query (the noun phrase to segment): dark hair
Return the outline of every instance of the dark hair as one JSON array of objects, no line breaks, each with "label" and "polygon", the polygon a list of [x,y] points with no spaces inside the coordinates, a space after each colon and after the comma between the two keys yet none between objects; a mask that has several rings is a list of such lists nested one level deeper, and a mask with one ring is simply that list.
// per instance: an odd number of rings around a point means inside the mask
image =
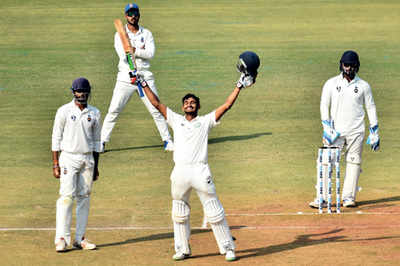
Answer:
[{"label": "dark hair", "polygon": [[189,93],[185,95],[182,99],[182,105],[187,99],[191,98],[195,99],[198,106],[200,105],[200,98],[195,95],[191,93]]}]

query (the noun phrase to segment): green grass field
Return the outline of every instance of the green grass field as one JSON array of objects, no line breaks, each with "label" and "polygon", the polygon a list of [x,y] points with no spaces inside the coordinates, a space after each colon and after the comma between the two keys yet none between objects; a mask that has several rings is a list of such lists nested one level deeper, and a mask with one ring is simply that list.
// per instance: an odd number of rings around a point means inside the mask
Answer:
[{"label": "green grass field", "polygon": [[[257,52],[262,60],[256,85],[242,92],[233,109],[228,112],[210,136],[209,161],[219,196],[226,210],[230,225],[244,229],[232,230],[238,238],[238,264],[316,265],[321,264],[358,265],[375,264],[396,265],[400,257],[400,225],[397,218],[400,213],[399,123],[400,45],[400,3],[396,0],[338,0],[226,1],[140,0],[141,24],[151,30],[156,42],[156,56],[151,62],[161,100],[175,111],[180,110],[180,98],[189,91],[201,97],[203,115],[223,103],[233,88],[238,76],[235,66],[239,54],[247,49]],[[123,18],[124,1],[96,1],[2,0],[0,7],[0,229],[0,255],[3,265],[172,265],[173,246],[169,176],[173,166],[172,154],[163,152],[160,139],[152,119],[138,97],[134,96],[120,117],[107,149],[112,149],[100,157],[100,180],[95,183],[88,226],[99,230],[88,230],[88,237],[100,245],[97,252],[70,252],[61,255],[54,252],[52,230],[19,230],[23,228],[55,228],[55,203],[58,196],[58,181],[51,175],[51,132],[56,109],[71,100],[69,88],[73,79],[85,75],[93,85],[91,104],[99,108],[104,119],[111,98],[116,76],[118,59],[113,47],[114,18]],[[315,160],[322,133],[319,115],[319,104],[322,84],[329,78],[337,74],[340,55],[347,49],[357,50],[361,61],[360,76],[372,85],[380,125],[381,151],[373,154],[365,144],[360,185],[363,189],[358,196],[360,207],[340,216],[293,216],[295,212],[313,213],[307,203],[314,198]],[[192,239],[194,258],[182,263],[193,265],[226,263],[217,252],[212,233],[195,229]],[[192,224],[195,228],[201,224],[202,212],[197,196],[192,194]],[[311,242],[307,240],[314,230],[325,233],[324,226],[331,233],[344,235]],[[140,227],[138,230],[100,230],[106,227]],[[281,225],[298,226],[303,226],[296,231],[296,226],[286,230]],[[356,224],[355,231],[346,231]],[[367,215],[354,214],[360,210]]]}]

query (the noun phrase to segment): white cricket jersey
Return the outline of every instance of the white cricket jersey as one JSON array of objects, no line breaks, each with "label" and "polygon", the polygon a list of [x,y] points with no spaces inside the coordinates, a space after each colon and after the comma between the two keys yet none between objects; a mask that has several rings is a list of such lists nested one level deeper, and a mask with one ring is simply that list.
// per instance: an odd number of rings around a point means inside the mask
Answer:
[{"label": "white cricket jersey", "polygon": [[[125,24],[125,29],[129,37],[131,45],[136,48],[135,53],[136,61],[136,66],[138,71],[149,71],[150,67],[150,59],[154,58],[155,50],[155,46],[154,39],[150,31],[140,26],[138,32],[136,33],[131,32]],[[116,31],[114,39],[114,47],[119,57],[118,72],[117,80],[121,81],[130,82],[129,72],[131,71],[127,60],[125,51],[124,51],[122,43],[118,33]]]},{"label": "white cricket jersey", "polygon": [[100,144],[101,127],[100,112],[96,107],[89,105],[82,111],[80,109],[73,101],[60,107],[57,111],[54,123],[52,137],[52,151],[65,151],[71,153],[87,153],[95,151],[100,152]]},{"label": "white cricket jersey", "polygon": [[342,73],[330,79],[323,86],[320,105],[321,119],[326,120],[330,119],[334,121],[334,127],[342,136],[346,136],[350,134],[360,133],[365,131],[364,117],[365,119],[364,104],[365,106],[371,127],[378,124],[376,109],[370,85],[356,75],[354,79],[350,82],[345,79],[342,74]]},{"label": "white cricket jersey", "polygon": [[174,151],[173,158],[176,165],[185,164],[208,163],[208,136],[211,129],[219,123],[215,119],[215,111],[212,112],[204,116],[198,116],[189,122],[183,115],[178,114],[167,108],[167,122],[174,131]]}]

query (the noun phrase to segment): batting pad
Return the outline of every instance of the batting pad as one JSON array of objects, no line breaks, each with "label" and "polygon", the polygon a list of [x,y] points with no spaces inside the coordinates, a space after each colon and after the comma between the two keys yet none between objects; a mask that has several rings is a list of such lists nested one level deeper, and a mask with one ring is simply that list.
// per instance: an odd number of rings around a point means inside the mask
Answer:
[{"label": "batting pad", "polygon": [[224,210],[222,205],[218,199],[217,198],[213,198],[208,200],[204,203],[204,211],[207,217],[208,222],[212,224],[213,223],[217,223],[223,220],[225,216]]},{"label": "batting pad", "polygon": [[189,242],[190,234],[190,225],[189,221],[190,213],[190,206],[183,201],[179,200],[173,200],[172,207],[172,218],[174,222],[174,232],[175,252],[181,252],[185,254],[190,254]]},{"label": "batting pad", "polygon": [[358,188],[358,182],[361,171],[361,167],[360,164],[356,164],[348,162],[347,161],[346,168],[346,172],[344,180],[343,188],[342,199],[351,199],[355,201]]},{"label": "batting pad", "polygon": [[227,250],[235,250],[235,245],[232,238],[229,227],[225,218],[223,218],[223,220],[217,223],[211,223],[211,227],[213,231],[219,250],[221,254],[226,254]]}]

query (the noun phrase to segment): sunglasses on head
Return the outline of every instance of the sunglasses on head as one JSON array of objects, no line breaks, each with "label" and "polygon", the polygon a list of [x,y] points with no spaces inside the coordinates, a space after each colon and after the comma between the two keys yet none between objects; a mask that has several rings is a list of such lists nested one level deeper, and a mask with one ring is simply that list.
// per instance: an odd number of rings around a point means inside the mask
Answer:
[{"label": "sunglasses on head", "polygon": [[126,14],[127,16],[131,17],[133,16],[138,17],[139,15],[139,11],[136,9],[131,9],[127,11]]}]

